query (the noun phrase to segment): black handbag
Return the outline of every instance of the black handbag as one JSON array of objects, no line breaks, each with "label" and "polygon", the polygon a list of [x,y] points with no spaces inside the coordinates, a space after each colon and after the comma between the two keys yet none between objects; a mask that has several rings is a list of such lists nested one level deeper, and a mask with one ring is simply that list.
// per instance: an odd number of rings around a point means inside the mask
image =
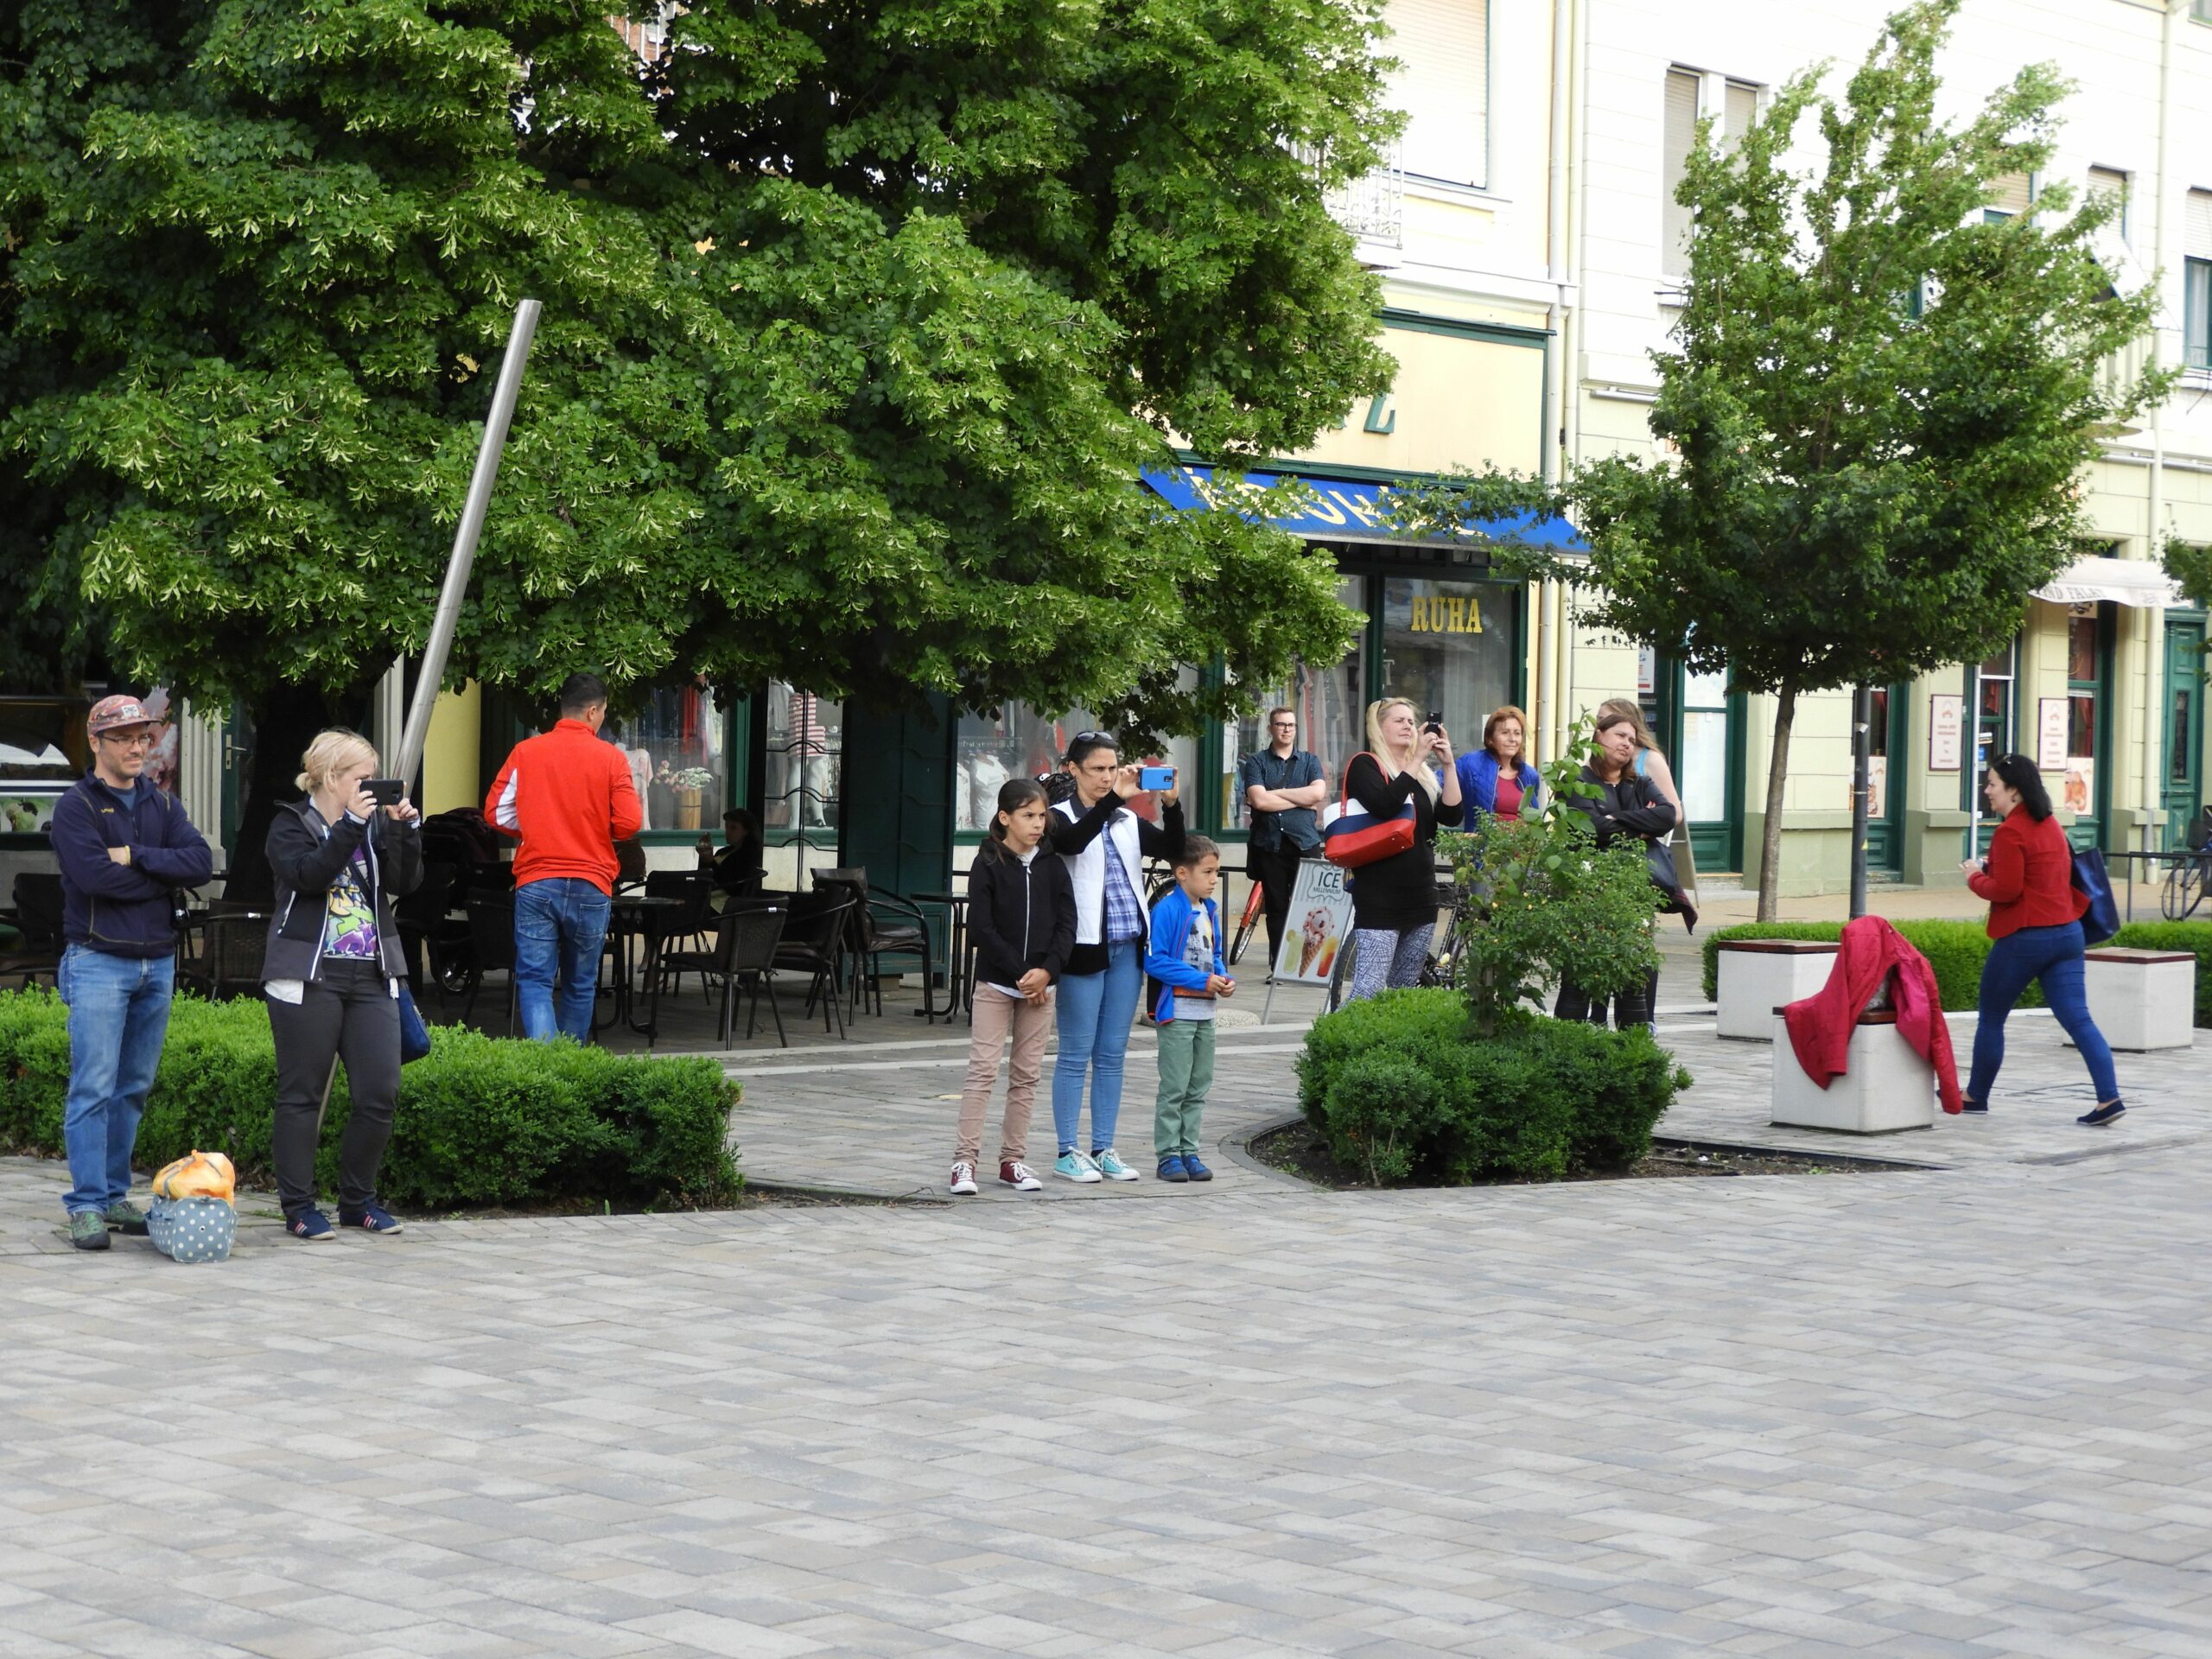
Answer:
[{"label": "black handbag", "polygon": [[1680,882],[1671,847],[1663,842],[1654,841],[1647,842],[1647,861],[1650,881],[1665,893],[1672,903],[1680,892]]}]

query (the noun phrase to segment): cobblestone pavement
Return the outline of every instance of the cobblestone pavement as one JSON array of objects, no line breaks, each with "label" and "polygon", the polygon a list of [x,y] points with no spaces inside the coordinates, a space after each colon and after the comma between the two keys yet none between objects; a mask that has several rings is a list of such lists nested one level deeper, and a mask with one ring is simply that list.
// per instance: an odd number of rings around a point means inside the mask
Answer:
[{"label": "cobblestone pavement", "polygon": [[[221,1266],[178,1268],[134,1240],[92,1258],[54,1249],[55,1166],[0,1160],[0,1655],[465,1656],[830,1654],[1670,1656],[2212,1655],[2212,1324],[2205,1317],[2212,1179],[2193,1143],[2209,1125],[2191,1059],[2122,1059],[2136,1112],[2110,1135],[2074,1128],[2074,1100],[2000,1091],[1992,1119],[1877,1144],[1956,1168],[1881,1175],[1630,1182],[1450,1192],[1320,1195],[1227,1160],[1212,1189],[1123,1188],[1136,1202],[1002,1202],[550,1220],[416,1222],[403,1236],[309,1247],[267,1236]],[[912,1135],[925,1179],[937,1179],[958,1071],[919,1050],[882,1071],[759,1077],[738,1131],[760,1174],[771,1117],[849,1149]],[[1289,1093],[1292,1034],[1241,1029],[1215,1128],[1281,1111]],[[1720,1046],[1679,1014],[1677,1041],[1708,1077],[1682,1109],[1759,1117],[1758,1046]],[[2008,1079],[2075,1093],[2078,1061],[2024,1020]],[[1148,1116],[1149,1059],[1132,1066],[1130,1122]]]}]

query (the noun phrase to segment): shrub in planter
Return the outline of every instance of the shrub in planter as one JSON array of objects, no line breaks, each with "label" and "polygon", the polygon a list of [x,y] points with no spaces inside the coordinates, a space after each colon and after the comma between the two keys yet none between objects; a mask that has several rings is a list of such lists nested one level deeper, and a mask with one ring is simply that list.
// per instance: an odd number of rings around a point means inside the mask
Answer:
[{"label": "shrub in planter", "polygon": [[[1942,1007],[1950,1012],[1972,1011],[1977,1007],[1980,976],[1992,942],[1982,922],[1964,920],[1908,920],[1895,924],[1897,932],[1929,959],[1937,980]],[[1702,985],[1707,1001],[1717,998],[1719,948],[1723,940],[1777,938],[1834,942],[1841,936],[1841,923],[1750,923],[1718,930],[1707,935],[1702,944]],[[2031,984],[2018,1006],[2044,1007],[2041,988]]]},{"label": "shrub in planter", "polygon": [[[384,1197],[404,1206],[492,1205],[563,1198],[692,1205],[727,1202],[741,1185],[727,1143],[728,1115],[738,1092],[711,1058],[623,1058],[601,1050],[491,1038],[462,1027],[435,1027],[432,1054],[404,1069],[394,1131],[379,1179]],[[213,1004],[181,996],[174,1005],[160,1068],[140,1130],[134,1162],[154,1168],[194,1148],[225,1151],[246,1179],[268,1179],[276,1069],[265,1007],[257,1000]],[[0,994],[0,1143],[58,1155],[69,1062],[65,1007],[49,991]],[[334,1192],[338,1146],[350,1108],[342,1070],[326,1111],[318,1156],[319,1182]]]},{"label": "shrub in planter", "polygon": [[1411,988],[1351,1004],[1316,1021],[1298,1065],[1301,1108],[1340,1162],[1365,1169],[1377,1184],[1408,1180],[1451,1185],[1484,1179],[1553,1179],[1571,1173],[1624,1168],[1648,1151],[1652,1127],[1688,1078],[1643,1029],[1618,1032],[1508,1010],[1489,1038],[1476,1036],[1465,999],[1448,988]]}]

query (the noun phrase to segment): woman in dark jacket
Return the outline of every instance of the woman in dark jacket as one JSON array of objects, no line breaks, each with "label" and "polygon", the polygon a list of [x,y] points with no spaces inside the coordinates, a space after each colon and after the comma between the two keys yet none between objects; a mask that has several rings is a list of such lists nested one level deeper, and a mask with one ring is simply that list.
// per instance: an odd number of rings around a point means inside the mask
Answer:
[{"label": "woman in dark jacket", "polygon": [[1018,1192],[1034,1192],[1042,1185],[1026,1162],[1026,1143],[1053,1003],[1052,986],[1060,979],[1075,942],[1073,889],[1065,862],[1044,844],[1048,815],[1046,789],[1033,779],[1016,779],[1001,786],[989,837],[978,849],[968,875],[968,936],[976,949],[976,981],[971,1005],[971,1049],[958,1122],[950,1188],[956,1197],[975,1194],[983,1122],[1001,1053],[1013,1039],[998,1171],[1001,1183]]},{"label": "woman in dark jacket", "polygon": [[339,1224],[377,1233],[397,1232],[401,1224],[377,1202],[376,1178],[391,1132],[399,1083],[401,1033],[397,995],[407,969],[394,903],[421,884],[422,863],[416,808],[405,802],[381,808],[365,786],[378,768],[376,751],[354,733],[335,729],[320,734],[304,753],[298,784],[308,798],[279,809],[265,844],[276,889],[263,971],[278,1070],[272,1153],[287,1231],[306,1241],[328,1240],[335,1232],[316,1205],[314,1172],[321,1115],[336,1058],[346,1061],[352,1104],[340,1150]]},{"label": "woman in dark jacket", "polygon": [[2076,1122],[2093,1127],[2106,1125],[2125,1113],[2110,1047],[2094,1022],[2086,1002],[2082,917],[2088,896],[2073,886],[2071,847],[2052,815],[2051,804],[2036,765],[2025,755],[2007,753],[1992,760],[1983,785],[1990,812],[2001,817],[1986,857],[1962,863],[1971,891],[1992,904],[1986,930],[1993,943],[1982,970],[1971,1074],[1963,1101],[1964,1111],[1984,1114],[2004,1056],[2004,1027],[2010,1012],[2030,982],[2040,982],[2049,1004],[2088,1068],[2096,1092],[2096,1105]]},{"label": "woman in dark jacket", "polygon": [[1434,840],[1438,826],[1456,827],[1462,822],[1461,784],[1447,733],[1440,725],[1423,729],[1413,703],[1402,698],[1383,698],[1369,706],[1366,725],[1370,750],[1354,757],[1346,772],[1347,795],[1378,822],[1399,817],[1409,801],[1414,809],[1415,835],[1412,848],[1357,868],[1348,883],[1353,902],[1353,953],[1348,1001],[1416,983],[1428,954],[1439,910]]},{"label": "woman in dark jacket", "polygon": [[[1639,741],[1637,722],[1620,714],[1600,727],[1595,734],[1599,753],[1580,774],[1583,786],[1567,803],[1590,817],[1601,849],[1624,838],[1647,844],[1661,841],[1676,827],[1677,813],[1650,779],[1635,770]],[[1555,1017],[1605,1026],[1609,1011],[1606,999],[1592,997],[1582,987],[1563,980],[1554,1009]],[[1612,1020],[1618,1027],[1650,1024],[1656,979],[1656,974],[1640,989],[1618,993],[1611,1001]]]}]

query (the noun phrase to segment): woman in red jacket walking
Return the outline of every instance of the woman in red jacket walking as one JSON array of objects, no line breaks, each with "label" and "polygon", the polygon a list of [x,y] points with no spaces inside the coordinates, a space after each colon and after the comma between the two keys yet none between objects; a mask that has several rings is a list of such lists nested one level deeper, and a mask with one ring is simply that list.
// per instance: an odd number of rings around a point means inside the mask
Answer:
[{"label": "woman in red jacket walking", "polygon": [[2097,1090],[2097,1105],[2076,1121],[2094,1127],[2109,1123],[2124,1113],[2110,1049],[2089,1015],[2084,988],[2084,936],[2079,921],[2088,899],[2072,885],[2071,849],[2052,815],[2049,797],[2035,764],[2024,755],[2008,753],[1990,763],[1983,790],[1991,813],[2000,817],[1987,857],[1964,862],[1969,889],[1992,904],[1986,929],[1993,943],[1982,970],[1971,1075],[1962,1107],[1967,1113],[1986,1113],[1989,1093],[2004,1058],[2004,1022],[2030,982],[2039,981],[2059,1022],[2081,1052]]}]

